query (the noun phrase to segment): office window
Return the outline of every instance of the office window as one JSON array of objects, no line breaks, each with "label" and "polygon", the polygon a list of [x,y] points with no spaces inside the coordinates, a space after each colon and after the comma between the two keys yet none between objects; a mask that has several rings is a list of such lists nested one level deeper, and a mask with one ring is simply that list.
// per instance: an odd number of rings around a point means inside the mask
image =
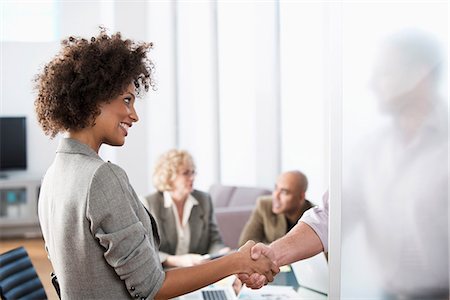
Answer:
[{"label": "office window", "polygon": [[1,29],[0,40],[3,41],[28,42],[46,42],[56,40],[57,34],[56,18],[57,10],[56,1],[51,0],[47,1],[2,1],[0,5],[1,21]]},{"label": "office window", "polygon": [[308,196],[311,201],[318,204],[328,184],[326,153],[327,155],[326,141],[327,137],[326,130],[326,102],[324,96],[326,88],[324,78],[325,69],[324,48],[325,31],[324,27],[324,5],[320,3],[282,2],[280,4],[280,55],[281,67],[280,74],[281,106],[280,111],[281,129],[280,133],[282,170],[299,169],[305,173],[309,179]]}]

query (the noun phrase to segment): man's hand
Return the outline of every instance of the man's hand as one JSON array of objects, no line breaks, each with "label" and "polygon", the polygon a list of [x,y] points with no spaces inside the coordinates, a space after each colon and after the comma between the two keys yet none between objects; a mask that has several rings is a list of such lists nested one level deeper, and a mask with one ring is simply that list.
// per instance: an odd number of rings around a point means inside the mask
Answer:
[{"label": "man's hand", "polygon": [[[276,267],[273,271],[277,270],[275,274],[279,273],[279,269],[275,260],[275,255],[272,249],[268,246],[261,243],[258,243],[252,247],[251,252],[251,258],[254,260],[258,260],[262,255],[268,258],[274,263]],[[254,289],[258,289],[267,284],[268,282],[267,278],[263,275],[257,273],[249,274],[251,275],[240,273],[242,274],[238,274],[238,278],[248,287]]]}]

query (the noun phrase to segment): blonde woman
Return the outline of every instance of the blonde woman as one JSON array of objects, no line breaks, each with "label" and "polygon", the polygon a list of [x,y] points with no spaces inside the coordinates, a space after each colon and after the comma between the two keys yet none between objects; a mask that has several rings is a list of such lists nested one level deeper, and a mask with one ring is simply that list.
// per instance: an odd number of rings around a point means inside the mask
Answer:
[{"label": "blonde woman", "polygon": [[162,155],[157,162],[153,176],[153,183],[158,192],[145,197],[145,204],[157,221],[161,240],[159,256],[164,267],[182,267],[196,265],[204,262],[204,254],[224,254],[230,250],[224,246],[214,215],[212,202],[209,194],[193,189],[196,172],[196,168],[192,157],[187,151],[172,149]]}]

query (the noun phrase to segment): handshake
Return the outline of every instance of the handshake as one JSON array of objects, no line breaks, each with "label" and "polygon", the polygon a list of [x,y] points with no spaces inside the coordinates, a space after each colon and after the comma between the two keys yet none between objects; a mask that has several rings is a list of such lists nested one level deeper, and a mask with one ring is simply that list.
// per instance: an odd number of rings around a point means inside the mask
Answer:
[{"label": "handshake", "polygon": [[261,243],[256,244],[254,241],[247,241],[247,243],[242,246],[237,253],[242,255],[241,262],[242,260],[242,269],[244,270],[237,275],[241,282],[251,289],[258,289],[265,285],[269,282],[273,281],[275,275],[279,273],[280,270],[275,260],[275,254],[271,248]]}]

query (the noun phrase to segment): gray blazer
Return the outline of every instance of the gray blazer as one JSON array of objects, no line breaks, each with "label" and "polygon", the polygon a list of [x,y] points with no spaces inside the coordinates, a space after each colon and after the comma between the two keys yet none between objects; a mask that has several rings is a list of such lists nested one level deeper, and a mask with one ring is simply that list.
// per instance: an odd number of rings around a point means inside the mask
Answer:
[{"label": "gray blazer", "polygon": [[[216,252],[225,246],[221,237],[215,217],[211,198],[209,194],[196,190],[190,194],[200,203],[193,207],[189,219],[190,233],[191,231],[189,253],[205,254]],[[176,250],[178,238],[175,219],[172,208],[164,208],[164,198],[162,192],[157,192],[146,197],[144,203],[151,213],[155,218],[157,222],[160,235],[160,259],[163,263],[169,255],[174,255]]]},{"label": "gray blazer", "polygon": [[130,184],[124,171],[114,164],[105,162],[88,146],[72,139],[61,139],[54,162],[47,171],[42,183],[39,199],[39,218],[48,254],[60,284],[62,299],[100,299],[153,298],[162,285],[165,276],[158,255],[157,235],[155,222],[142,205]]}]

